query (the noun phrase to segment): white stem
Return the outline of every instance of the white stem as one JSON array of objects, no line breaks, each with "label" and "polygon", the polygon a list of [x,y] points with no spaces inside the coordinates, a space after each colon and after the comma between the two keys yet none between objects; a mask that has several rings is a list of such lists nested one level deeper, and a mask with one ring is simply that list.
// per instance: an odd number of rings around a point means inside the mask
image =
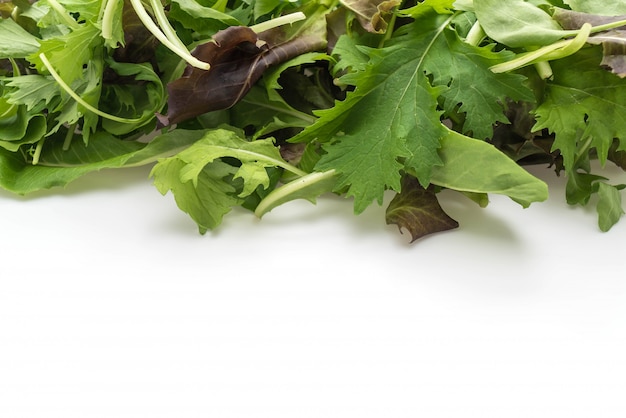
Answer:
[{"label": "white stem", "polygon": [[206,70],[210,69],[210,64],[201,61],[196,58],[185,48],[181,48],[176,44],[168,39],[164,33],[158,28],[141,3],[141,0],[130,0],[131,4],[139,18],[147,29],[165,46],[184,60],[191,65],[198,68]]},{"label": "white stem", "polygon": [[134,123],[141,122],[142,118],[133,119],[123,118],[113,115],[111,115],[96,108],[89,104],[70,88],[52,66],[44,53],[40,53],[39,57],[48,71],[55,80],[74,100],[87,109],[95,114],[96,114],[107,119],[123,123]]},{"label": "white stem", "polygon": [[259,33],[277,27],[287,24],[290,24],[306,19],[306,15],[301,12],[294,13],[282,16],[249,27],[256,33]]}]

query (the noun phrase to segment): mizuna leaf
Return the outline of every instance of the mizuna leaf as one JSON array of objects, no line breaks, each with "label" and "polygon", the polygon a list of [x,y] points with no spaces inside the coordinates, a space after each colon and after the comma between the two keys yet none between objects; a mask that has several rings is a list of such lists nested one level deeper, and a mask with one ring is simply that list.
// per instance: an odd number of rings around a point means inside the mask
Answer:
[{"label": "mizuna leaf", "polygon": [[489,70],[490,66],[510,56],[509,54],[496,54],[489,48],[477,48],[463,43],[449,27],[452,17],[435,14],[431,11],[413,24],[406,25],[387,47],[379,49],[359,48],[370,56],[370,62],[340,78],[341,83],[357,86],[344,100],[337,102],[334,108],[317,112],[320,117],[317,122],[295,137],[294,142],[322,142],[325,151],[316,167],[317,171],[336,170],[338,174],[337,189],[355,197],[355,210],[358,214],[373,201],[382,202],[384,190],[391,189],[399,192],[402,170],[411,171],[425,188],[429,184],[432,168],[441,164],[438,148],[446,130],[440,122],[441,116],[440,101],[448,112],[459,110],[466,113],[466,129],[483,138],[491,135],[493,123],[507,120],[503,113],[502,103],[508,98],[532,100],[532,95],[523,85],[524,77],[508,74],[503,78]]},{"label": "mizuna leaf", "polygon": [[427,235],[452,229],[459,227],[457,222],[446,214],[439,204],[436,194],[432,188],[423,188],[415,178],[410,176],[405,176],[402,181],[402,191],[394,196],[386,211],[386,220],[387,224],[396,224],[400,230],[405,229],[412,235],[411,243]]},{"label": "mizuna leaf", "polygon": [[97,45],[103,44],[103,40],[100,36],[100,29],[95,25],[88,22],[65,35],[40,41],[40,50],[27,58],[32,64],[36,66],[37,70],[43,73],[47,72],[45,66],[39,57],[39,53],[45,53],[52,66],[59,74],[66,84],[71,86],[74,81],[82,79],[84,75],[84,67],[94,60],[94,53],[98,52]]},{"label": "mizuna leaf", "polygon": [[575,55],[552,62],[554,79],[547,83],[544,100],[535,111],[537,122],[532,131],[547,129],[556,135],[553,149],[561,152],[566,170],[570,171],[575,168],[577,158],[594,147],[601,164],[605,163],[615,138],[621,141],[619,149],[626,149],[626,81],[599,67],[602,51],[597,47],[584,48]]}]

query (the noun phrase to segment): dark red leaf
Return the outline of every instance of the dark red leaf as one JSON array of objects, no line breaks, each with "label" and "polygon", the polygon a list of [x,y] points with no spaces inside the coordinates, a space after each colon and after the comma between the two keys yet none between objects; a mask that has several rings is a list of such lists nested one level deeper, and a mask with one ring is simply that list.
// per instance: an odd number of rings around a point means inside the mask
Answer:
[{"label": "dark red leaf", "polygon": [[389,205],[386,212],[386,220],[387,224],[396,224],[400,230],[405,229],[411,234],[412,238],[411,242],[432,233],[440,232],[452,229],[458,227],[458,222],[448,216],[443,210],[439,204],[436,194],[432,188],[424,189],[414,177],[410,176],[403,177],[401,193],[397,194],[392,200]]},{"label": "dark red leaf", "polygon": [[166,116],[159,115],[160,122],[164,125],[171,125],[200,115],[212,111],[229,108],[238,102],[258,80],[269,66],[281,63],[306,52],[317,50],[324,47],[324,40],[309,36],[296,37],[285,41],[274,31],[268,31],[258,35],[248,27],[230,27],[217,33],[212,41],[199,46],[191,53],[197,58],[212,65],[208,71],[188,66],[180,78],[168,84],[168,111]]}]

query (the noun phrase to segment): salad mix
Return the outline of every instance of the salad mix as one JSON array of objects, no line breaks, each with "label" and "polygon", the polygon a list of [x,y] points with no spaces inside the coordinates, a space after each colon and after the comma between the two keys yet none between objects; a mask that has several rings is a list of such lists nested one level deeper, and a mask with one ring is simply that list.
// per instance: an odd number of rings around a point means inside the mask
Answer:
[{"label": "salad mix", "polygon": [[482,207],[488,204],[490,194],[503,194],[525,207],[548,198],[547,184],[524,169],[527,164],[544,164],[567,178],[566,199],[570,205],[596,205],[600,230],[607,231],[623,216],[621,190],[625,187],[590,169],[593,160],[626,168],[626,0],[608,2],[573,0],[0,0],[0,187],[18,195],[64,185],[91,171],[151,165],[150,177],[160,194],[172,193],[179,208],[197,223],[200,233],[215,229],[234,207],[242,207],[260,216],[294,199],[315,199],[330,192],[350,198],[356,215],[390,195],[385,221],[411,233],[412,240],[459,226],[439,205],[438,193],[444,189],[459,192]]}]

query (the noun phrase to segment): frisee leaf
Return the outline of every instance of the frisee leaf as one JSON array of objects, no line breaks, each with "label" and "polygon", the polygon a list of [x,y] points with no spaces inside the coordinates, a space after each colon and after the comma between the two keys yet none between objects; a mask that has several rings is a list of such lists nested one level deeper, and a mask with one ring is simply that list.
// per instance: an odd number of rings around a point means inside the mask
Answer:
[{"label": "frisee leaf", "polygon": [[[271,184],[267,169],[279,167],[299,176],[307,174],[285,162],[271,139],[247,142],[239,133],[225,129],[216,129],[208,131],[190,147],[174,156],[161,160],[156,164],[151,173],[157,188],[163,194],[171,191],[174,195],[178,206],[195,220],[202,233],[215,228],[220,224],[223,216],[234,206],[241,205],[244,199],[260,188],[265,189]],[[243,186],[237,187],[237,179],[242,180]],[[238,160],[237,164],[227,163],[231,159]]]}]

